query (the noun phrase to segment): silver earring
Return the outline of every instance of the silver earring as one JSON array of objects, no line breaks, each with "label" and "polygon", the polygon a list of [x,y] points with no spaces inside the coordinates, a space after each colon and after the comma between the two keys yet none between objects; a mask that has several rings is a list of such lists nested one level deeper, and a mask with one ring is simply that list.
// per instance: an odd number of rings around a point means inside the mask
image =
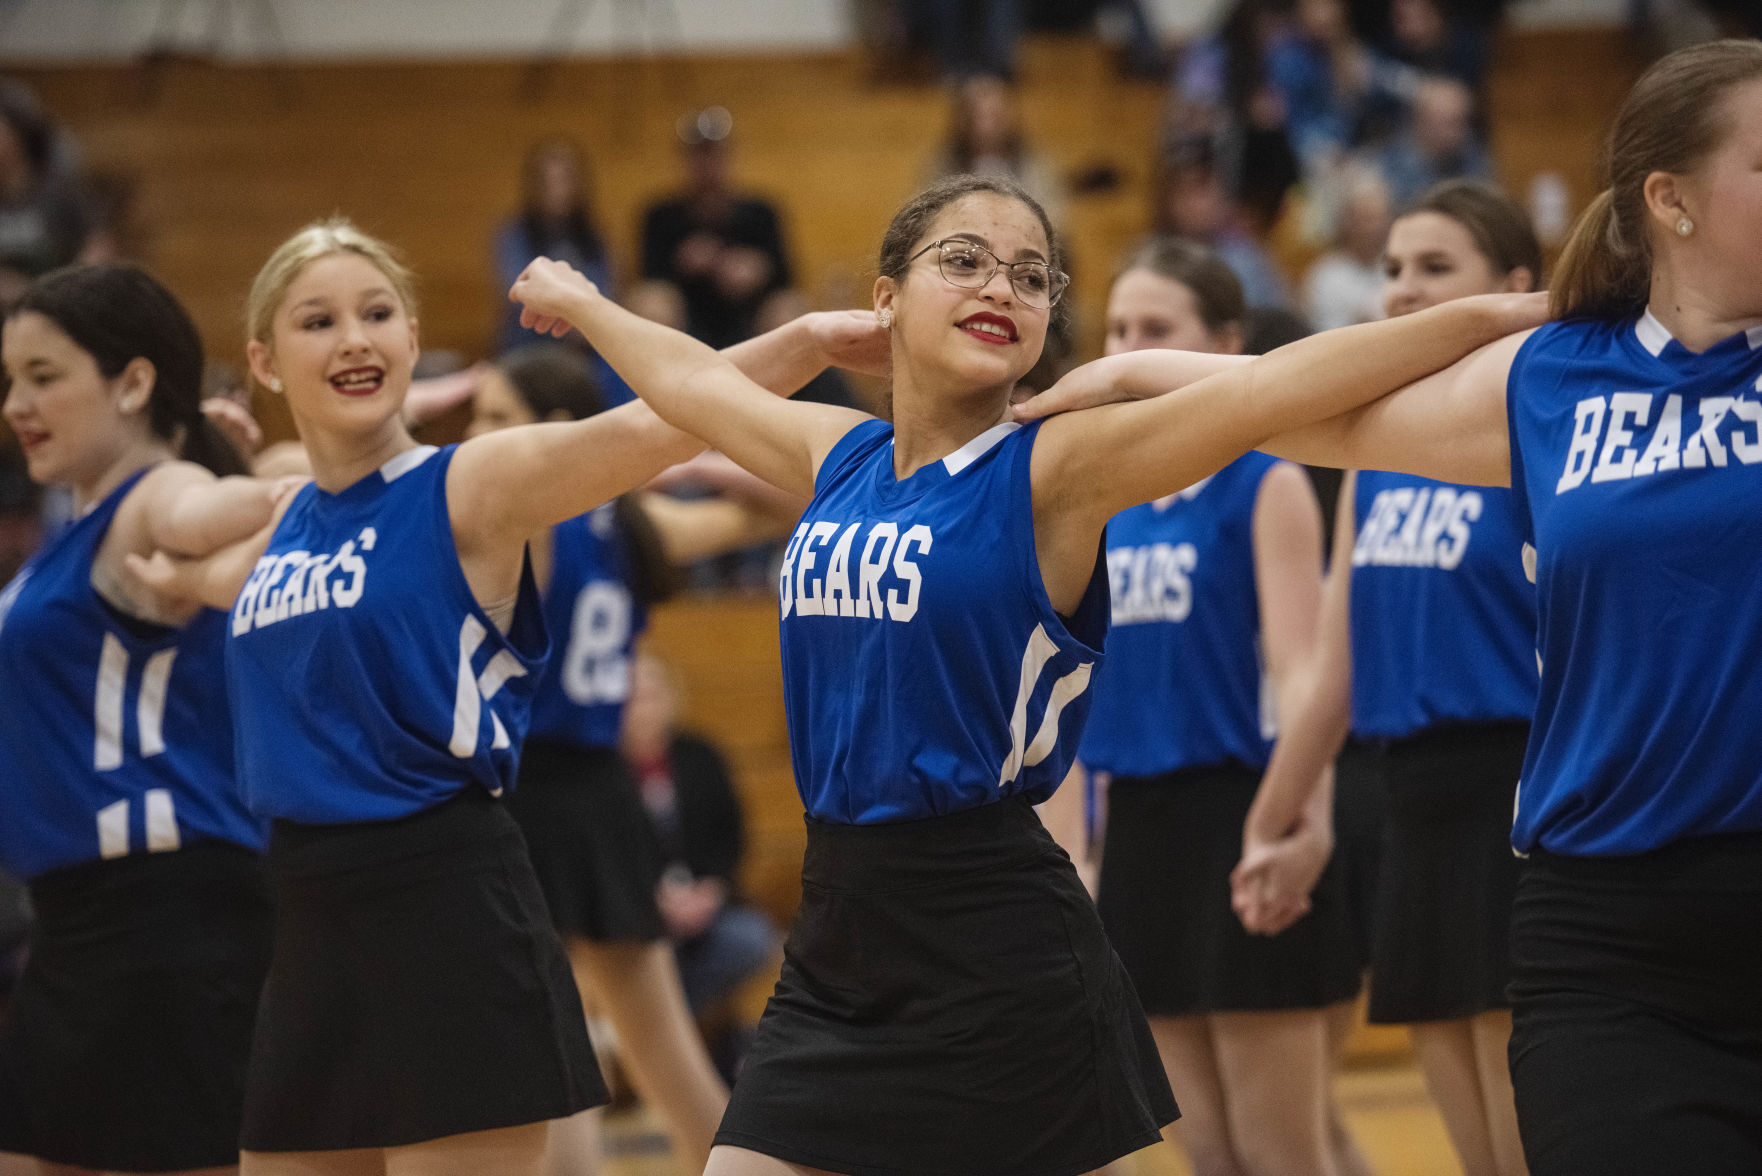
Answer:
[{"label": "silver earring", "polygon": [[283,389],[283,384],[279,377],[272,376],[269,381],[269,386],[273,392],[280,393]]},{"label": "silver earring", "polygon": [[891,308],[882,308],[877,313],[877,319],[880,326],[884,329],[890,329],[893,321],[893,313]]},{"label": "silver earring", "polygon": [[1688,237],[1694,231],[1694,223],[1685,215],[1680,217],[1675,227],[1679,235],[1683,237]]}]

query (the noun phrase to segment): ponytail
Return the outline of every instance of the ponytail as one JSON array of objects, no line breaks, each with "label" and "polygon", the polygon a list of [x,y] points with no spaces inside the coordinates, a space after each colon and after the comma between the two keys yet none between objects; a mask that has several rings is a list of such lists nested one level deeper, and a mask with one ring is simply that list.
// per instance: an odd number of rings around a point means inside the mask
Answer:
[{"label": "ponytail", "polygon": [[1649,296],[1650,252],[1643,239],[1637,245],[1624,239],[1616,214],[1613,191],[1604,189],[1577,219],[1555,268],[1550,289],[1550,316],[1556,318],[1586,317],[1614,321],[1634,316],[1643,309]]},{"label": "ponytail", "polygon": [[182,432],[181,458],[202,466],[218,476],[247,475],[251,473],[249,462],[212,421],[198,411],[196,419],[187,423]]},{"label": "ponytail", "polygon": [[658,529],[642,507],[636,494],[630,492],[614,500],[613,517],[625,544],[629,562],[630,587],[635,598],[646,606],[660,603],[676,595],[681,585],[680,570],[669,561]]}]

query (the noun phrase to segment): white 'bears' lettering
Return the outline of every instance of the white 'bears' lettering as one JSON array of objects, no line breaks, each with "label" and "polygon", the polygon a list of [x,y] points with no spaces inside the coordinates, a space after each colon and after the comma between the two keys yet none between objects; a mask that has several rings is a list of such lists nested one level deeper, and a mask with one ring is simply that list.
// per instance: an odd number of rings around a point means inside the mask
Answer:
[{"label": "white 'bears' lettering", "polygon": [[924,576],[914,559],[931,553],[934,535],[926,525],[912,525],[902,535],[896,522],[867,523],[867,533],[858,541],[865,523],[842,524],[823,520],[799,525],[786,546],[779,577],[781,616],[834,616],[909,622],[918,612]]},{"label": "white 'bears' lettering", "polygon": [[1442,486],[1388,488],[1378,492],[1357,537],[1352,556],[1353,566],[1433,567],[1451,571],[1459,566],[1471,541],[1471,524],[1482,516],[1484,499],[1478,491]]},{"label": "white 'bears' lettering", "polygon": [[1191,615],[1194,594],[1191,577],[1197,566],[1197,550],[1193,543],[1184,542],[1178,544],[1158,543],[1144,546],[1112,548],[1107,554],[1113,625],[1184,621]]},{"label": "white 'bears' lettering", "polygon": [[377,539],[375,530],[369,526],[355,539],[345,542],[335,554],[295,551],[260,557],[233,608],[232,632],[236,636],[297,616],[330,607],[353,608],[363,596],[368,566],[359,553],[372,551]]},{"label": "white 'bears' lettering", "polygon": [[1742,465],[1762,464],[1762,401],[1729,396],[1705,396],[1694,406],[1699,418],[1685,438],[1683,395],[1675,393],[1665,395],[1649,440],[1642,446],[1638,438],[1653,421],[1654,393],[1622,392],[1606,397],[1589,397],[1578,402],[1566,461],[1555,490],[1558,496],[1589,482],[1594,484],[1649,476],[1664,472],[1726,466],[1733,457]]}]

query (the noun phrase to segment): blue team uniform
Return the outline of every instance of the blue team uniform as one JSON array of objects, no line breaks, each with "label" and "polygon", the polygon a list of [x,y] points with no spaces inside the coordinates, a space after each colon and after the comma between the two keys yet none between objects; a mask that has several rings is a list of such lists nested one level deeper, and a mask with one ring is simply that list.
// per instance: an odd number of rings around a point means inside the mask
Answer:
[{"label": "blue team uniform", "polygon": [[535,686],[548,646],[531,573],[523,575],[510,629],[505,635],[477,603],[459,565],[446,503],[446,474],[454,450],[425,447],[407,452],[336,495],[309,484],[292,501],[232,610],[227,666],[239,748],[239,778],[252,811],[309,825],[390,820],[430,809],[474,784],[497,796],[513,783]]},{"label": "blue team uniform", "polygon": [[1353,734],[1370,738],[1401,738],[1444,723],[1529,719],[1538,689],[1535,665],[1536,592],[1525,576],[1517,505],[1509,489],[1455,485],[1409,475],[1360,470],[1354,507],[1356,537],[1350,572]]},{"label": "blue team uniform", "polygon": [[154,625],[120,614],[103,601],[91,584],[93,562],[121,502],[147,471],[141,471],[56,536],[24,566],[0,596],[0,677],[6,702],[0,706],[0,863],[26,880],[61,867],[137,853],[170,851],[201,840],[222,840],[260,851],[265,830],[246,810],[234,781],[233,740],[222,663],[226,615],[207,609],[178,629]]},{"label": "blue team uniform", "polygon": [[1259,655],[1260,620],[1254,570],[1252,520],[1261,482],[1278,460],[1251,452],[1195,486],[1162,500],[1133,507],[1115,516],[1108,525],[1107,555],[1114,627],[1106,670],[1097,674],[1094,705],[1079,753],[1086,766],[1118,776],[1141,777],[1230,761],[1258,770],[1268,762],[1272,732]]},{"label": "blue team uniform", "polygon": [[1100,662],[1108,615],[1106,577],[1098,572],[1069,622],[1053,610],[1041,582],[1034,545],[1029,463],[1038,426],[998,425],[952,455],[899,480],[894,475],[891,425],[875,420],[854,427],[830,452],[819,470],[814,499],[787,545],[780,575],[781,632],[785,698],[796,779],[810,817],[837,824],[875,824],[953,813],[1021,794],[1036,802],[1049,796],[1069,769],[1090,703],[1089,683]]},{"label": "blue team uniform", "polygon": [[1734,336],[1697,355],[1680,346],[1648,312],[1636,322],[1571,321],[1544,326],[1524,343],[1507,384],[1513,483],[1527,535],[1536,548],[1541,689],[1519,794],[1515,846],[1574,855],[1631,855],[1699,834],[1762,832],[1762,678],[1753,665],[1762,647],[1762,512],[1762,328]]},{"label": "blue team uniform", "polygon": [[631,591],[629,553],[617,524],[614,504],[610,503],[553,527],[551,575],[542,597],[547,629],[559,635],[558,653],[541,673],[532,704],[531,736],[591,747],[617,747],[624,705],[628,698],[635,642],[646,626],[647,612]]}]

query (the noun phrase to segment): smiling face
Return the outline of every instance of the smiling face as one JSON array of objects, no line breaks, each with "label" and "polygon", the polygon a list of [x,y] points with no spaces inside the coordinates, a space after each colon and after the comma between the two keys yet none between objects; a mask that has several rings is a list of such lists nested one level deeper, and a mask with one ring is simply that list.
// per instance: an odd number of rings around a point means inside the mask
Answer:
[{"label": "smiling face", "polygon": [[152,384],[151,366],[140,360],[112,379],[104,377],[95,359],[44,314],[26,311],[7,319],[0,337],[0,348],[11,385],[4,404],[4,418],[19,438],[33,482],[83,487],[103,476],[122,453],[151,436],[143,406]]},{"label": "smiling face", "polygon": [[341,252],[318,257],[299,270],[273,314],[269,344],[254,341],[247,347],[254,375],[267,385],[278,378],[300,425],[348,434],[377,430],[400,413],[418,352],[417,328],[390,278],[359,253]]},{"label": "smiling face", "polygon": [[1005,263],[1023,260],[1047,261],[1050,247],[1039,217],[1019,200],[986,191],[963,196],[938,213],[911,249],[922,252],[897,281],[884,277],[877,281],[876,308],[892,310],[897,369],[965,390],[1008,390],[1032,369],[1044,347],[1051,310],[1023,303],[1002,264],[981,288],[965,288],[947,281],[940,270],[938,249],[925,247],[938,240],[965,241],[984,247]]}]

